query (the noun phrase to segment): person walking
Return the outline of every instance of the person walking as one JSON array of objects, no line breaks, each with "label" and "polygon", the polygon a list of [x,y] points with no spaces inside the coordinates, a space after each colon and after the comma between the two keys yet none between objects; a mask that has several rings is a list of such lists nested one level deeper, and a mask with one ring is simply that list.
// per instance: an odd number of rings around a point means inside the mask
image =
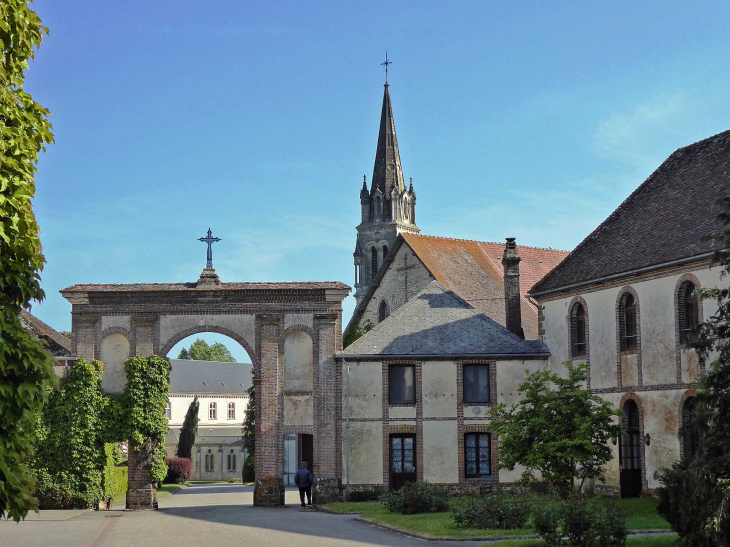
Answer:
[{"label": "person walking", "polygon": [[[301,463],[301,468],[296,472],[295,479],[295,484],[298,486],[302,509],[309,505],[311,508],[311,488],[313,484],[313,474],[308,470],[306,460]],[[305,506],[305,493],[307,499],[307,503]]]}]

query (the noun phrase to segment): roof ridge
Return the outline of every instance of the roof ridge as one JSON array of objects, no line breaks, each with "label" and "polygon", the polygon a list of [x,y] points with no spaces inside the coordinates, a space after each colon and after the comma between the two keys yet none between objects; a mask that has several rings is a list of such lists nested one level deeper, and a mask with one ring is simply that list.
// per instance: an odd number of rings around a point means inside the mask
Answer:
[{"label": "roof ridge", "polygon": [[[411,236],[437,239],[441,239],[451,241],[459,241],[470,242],[480,244],[504,245],[504,242],[489,241],[485,241],[462,238],[456,238],[423,234],[404,234],[404,236],[413,237]],[[521,248],[533,249],[568,253],[570,251],[548,247],[541,247],[528,245],[517,243],[517,246]]]}]

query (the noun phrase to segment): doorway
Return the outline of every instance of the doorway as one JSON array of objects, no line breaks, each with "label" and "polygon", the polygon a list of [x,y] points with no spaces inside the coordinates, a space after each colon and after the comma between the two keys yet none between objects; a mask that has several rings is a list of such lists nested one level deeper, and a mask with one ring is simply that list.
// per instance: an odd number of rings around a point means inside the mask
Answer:
[{"label": "doorway", "polygon": [[626,434],[621,436],[619,444],[620,464],[620,486],[622,498],[640,497],[642,489],[641,450],[641,434],[639,414],[639,409],[634,401],[628,400],[623,408],[623,424]]},{"label": "doorway", "polygon": [[302,462],[306,462],[308,470],[313,473],[313,448],[314,446],[312,434],[286,434],[284,437],[284,486],[295,486],[295,476]]},{"label": "doorway", "polygon": [[414,434],[398,434],[390,436],[390,455],[389,459],[390,475],[390,486],[391,490],[397,490],[407,483],[416,481],[416,451],[415,453],[416,440]]}]

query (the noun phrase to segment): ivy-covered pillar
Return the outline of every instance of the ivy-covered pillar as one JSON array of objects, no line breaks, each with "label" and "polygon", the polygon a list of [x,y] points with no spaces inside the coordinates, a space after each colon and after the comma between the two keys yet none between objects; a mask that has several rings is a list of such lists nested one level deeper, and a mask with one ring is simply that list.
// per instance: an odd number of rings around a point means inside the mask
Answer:
[{"label": "ivy-covered pillar", "polygon": [[150,482],[149,477],[153,464],[154,444],[150,442],[139,444],[132,440],[129,441],[128,462],[128,489],[126,497],[126,510],[139,510],[158,509],[158,504],[155,486]]}]

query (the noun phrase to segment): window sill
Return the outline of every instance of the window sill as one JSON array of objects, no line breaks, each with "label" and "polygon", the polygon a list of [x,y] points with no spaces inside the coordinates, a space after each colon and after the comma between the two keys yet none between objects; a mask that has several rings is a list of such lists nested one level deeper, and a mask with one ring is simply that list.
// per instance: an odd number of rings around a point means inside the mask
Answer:
[{"label": "window sill", "polygon": [[416,405],[415,401],[412,403],[389,403],[389,407],[392,408],[406,408],[410,407],[415,409]]},{"label": "window sill", "polygon": [[463,406],[466,407],[475,407],[479,406],[484,407],[489,407],[494,406],[494,403],[490,402],[463,402]]}]

